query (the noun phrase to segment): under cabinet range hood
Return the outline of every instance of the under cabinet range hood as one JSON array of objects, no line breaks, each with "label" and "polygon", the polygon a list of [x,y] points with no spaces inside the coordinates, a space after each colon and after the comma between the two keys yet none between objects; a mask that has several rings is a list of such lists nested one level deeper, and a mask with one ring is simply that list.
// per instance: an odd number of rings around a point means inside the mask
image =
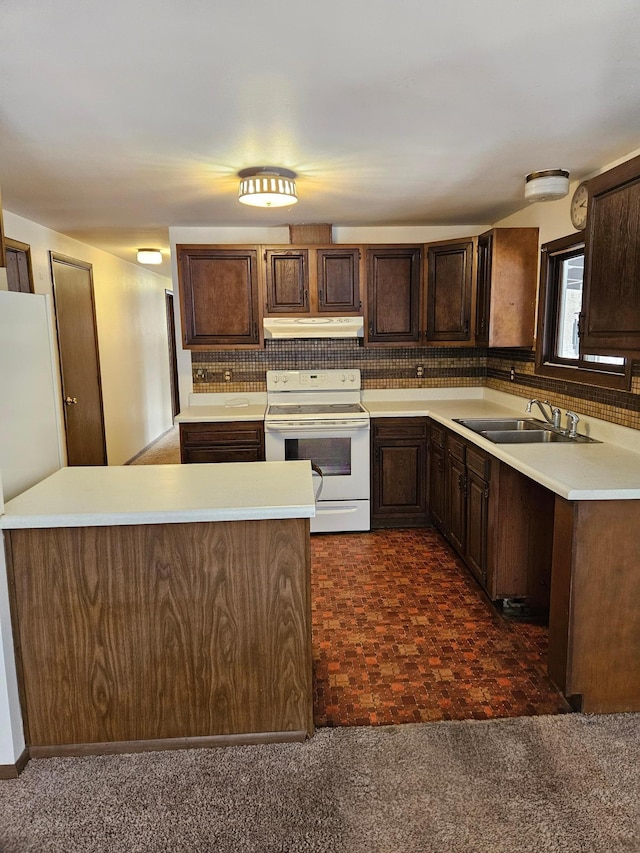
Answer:
[{"label": "under cabinet range hood", "polygon": [[264,318],[264,339],[289,339],[338,338],[353,338],[364,337],[364,320],[362,316],[351,317],[343,316],[338,317],[307,316],[303,317],[292,317]]}]

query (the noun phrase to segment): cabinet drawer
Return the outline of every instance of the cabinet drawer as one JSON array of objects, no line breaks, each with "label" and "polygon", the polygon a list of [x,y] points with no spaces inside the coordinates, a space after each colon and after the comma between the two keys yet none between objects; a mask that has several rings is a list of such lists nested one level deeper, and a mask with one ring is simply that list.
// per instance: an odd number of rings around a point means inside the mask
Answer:
[{"label": "cabinet drawer", "polygon": [[260,446],[242,446],[238,445],[228,446],[217,445],[208,447],[202,446],[183,447],[181,460],[183,464],[200,463],[245,462],[263,461],[264,455]]},{"label": "cabinet drawer", "polygon": [[400,439],[426,439],[428,422],[426,418],[397,418],[389,419],[386,418],[382,419],[377,419],[372,421],[373,440]]},{"label": "cabinet drawer", "polygon": [[466,453],[466,460],[467,468],[486,480],[488,480],[490,476],[491,457],[483,451],[475,447],[468,445]]},{"label": "cabinet drawer", "polygon": [[263,424],[259,422],[234,422],[221,424],[207,423],[180,424],[180,435],[181,443],[190,446],[215,445],[261,445],[263,441]]},{"label": "cabinet drawer", "polygon": [[448,433],[447,438],[447,450],[450,456],[463,462],[465,461],[466,444],[464,440],[452,433]]}]

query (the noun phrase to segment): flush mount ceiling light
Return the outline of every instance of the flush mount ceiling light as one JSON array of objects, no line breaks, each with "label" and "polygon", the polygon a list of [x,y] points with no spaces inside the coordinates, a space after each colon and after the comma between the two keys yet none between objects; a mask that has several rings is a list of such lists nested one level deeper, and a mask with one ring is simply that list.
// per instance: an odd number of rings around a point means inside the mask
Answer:
[{"label": "flush mount ceiling light", "polygon": [[147,248],[142,248],[137,250],[137,262],[143,264],[149,264],[153,265],[162,263],[162,254],[160,250]]},{"label": "flush mount ceiling light", "polygon": [[525,199],[530,202],[557,200],[567,195],[569,187],[569,171],[562,169],[552,169],[532,172],[525,177]]},{"label": "flush mount ceiling light", "polygon": [[277,167],[264,166],[245,169],[237,173],[240,180],[238,199],[241,203],[258,207],[280,207],[292,205],[298,201],[295,182],[296,172]]}]

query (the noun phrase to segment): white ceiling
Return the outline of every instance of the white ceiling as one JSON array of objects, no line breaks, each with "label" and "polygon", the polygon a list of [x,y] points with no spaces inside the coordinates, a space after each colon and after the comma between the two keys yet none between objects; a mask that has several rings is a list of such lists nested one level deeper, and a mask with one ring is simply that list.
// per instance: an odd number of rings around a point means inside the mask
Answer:
[{"label": "white ceiling", "polygon": [[[326,222],[344,226],[464,224],[495,221],[523,206],[524,174],[544,168],[567,168],[576,179],[640,147],[640,0],[343,0],[310,4],[300,0],[181,0],[0,0],[0,181],[5,209],[133,261],[136,246],[168,247],[167,226],[244,226]],[[297,171],[299,203],[290,209],[256,210],[237,203],[237,171],[259,165],[278,165]]]}]

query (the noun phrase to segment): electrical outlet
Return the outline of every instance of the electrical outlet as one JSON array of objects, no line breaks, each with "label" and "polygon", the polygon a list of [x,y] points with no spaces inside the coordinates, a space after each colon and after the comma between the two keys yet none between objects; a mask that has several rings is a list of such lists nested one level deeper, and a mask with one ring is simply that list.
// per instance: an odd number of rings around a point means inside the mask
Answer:
[{"label": "electrical outlet", "polygon": [[515,382],[516,376],[516,374],[515,367],[511,365],[509,373],[509,378],[510,382]]},{"label": "electrical outlet", "polygon": [[226,382],[231,382],[232,376],[231,371],[227,369],[228,370],[225,370],[223,375],[225,383]]},{"label": "electrical outlet", "polygon": [[424,375],[424,367],[421,365],[417,365],[416,368],[416,377],[421,379]]}]

